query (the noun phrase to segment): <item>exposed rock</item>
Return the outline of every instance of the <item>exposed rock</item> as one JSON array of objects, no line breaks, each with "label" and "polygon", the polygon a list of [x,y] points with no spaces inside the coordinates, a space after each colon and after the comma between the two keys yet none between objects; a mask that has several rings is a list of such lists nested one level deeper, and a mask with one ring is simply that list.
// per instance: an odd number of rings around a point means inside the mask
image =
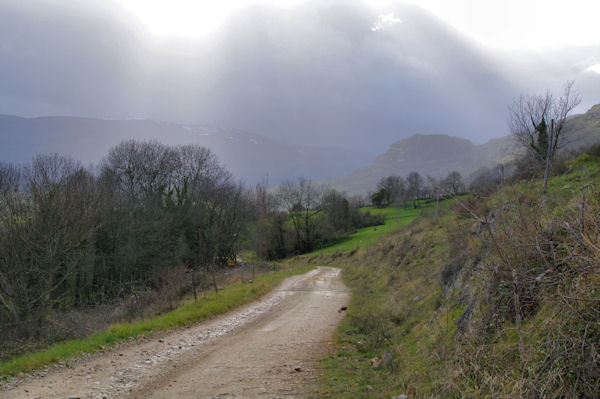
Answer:
[{"label": "exposed rock", "polygon": [[377,369],[381,367],[382,367],[386,368],[390,366],[393,360],[392,356],[391,355],[388,351],[385,351],[381,359],[379,357],[375,357],[370,360],[371,366],[372,368]]},{"label": "exposed rock", "polygon": [[375,357],[370,360],[371,366],[372,368],[376,369],[380,367],[381,365],[381,360],[377,357]]},{"label": "exposed rock", "polygon": [[381,362],[381,366],[385,368],[389,367],[391,364],[393,360],[393,359],[391,355],[388,351],[384,351],[384,353]]},{"label": "exposed rock", "polygon": [[407,390],[407,393],[392,397],[391,399],[415,399],[416,391],[415,387],[411,385],[410,384]]},{"label": "exposed rock", "polygon": [[421,294],[419,295],[418,295],[411,299],[412,302],[418,302],[424,298],[426,296],[422,294]]}]

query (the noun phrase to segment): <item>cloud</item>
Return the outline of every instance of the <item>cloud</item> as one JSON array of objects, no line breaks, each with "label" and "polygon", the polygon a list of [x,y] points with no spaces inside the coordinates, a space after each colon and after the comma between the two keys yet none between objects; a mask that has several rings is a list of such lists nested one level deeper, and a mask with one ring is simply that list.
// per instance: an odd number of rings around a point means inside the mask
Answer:
[{"label": "cloud", "polygon": [[[531,91],[531,76],[538,76],[536,84],[542,87],[548,83],[542,61],[516,67],[515,57],[487,53],[464,36],[429,13],[415,6],[397,4],[384,14],[370,8],[359,0],[315,1],[287,9],[256,6],[238,11],[212,35],[194,40],[156,39],[125,17],[115,18],[114,4],[97,1],[63,2],[4,2],[0,1],[0,38],[0,107],[19,115],[53,114],[66,109],[73,115],[122,118],[141,117],[187,123],[197,123],[245,129],[287,142],[324,146],[341,146],[374,154],[384,151],[389,144],[415,133],[440,133],[456,135],[478,142],[506,134],[506,106],[518,93]],[[571,69],[561,67],[552,69],[551,82],[571,79]],[[571,65],[585,53],[584,49],[567,57]],[[558,53],[555,58],[540,56],[540,60],[566,58]],[[526,54],[520,54],[520,59],[532,59]]]},{"label": "cloud", "polygon": [[587,67],[584,71],[593,73],[600,74],[600,63],[596,63]]},{"label": "cloud", "polygon": [[401,23],[402,21],[401,19],[396,17],[393,13],[388,13],[386,14],[382,14],[377,17],[377,19],[373,25],[371,29],[372,31],[376,31],[380,30],[397,23]]}]

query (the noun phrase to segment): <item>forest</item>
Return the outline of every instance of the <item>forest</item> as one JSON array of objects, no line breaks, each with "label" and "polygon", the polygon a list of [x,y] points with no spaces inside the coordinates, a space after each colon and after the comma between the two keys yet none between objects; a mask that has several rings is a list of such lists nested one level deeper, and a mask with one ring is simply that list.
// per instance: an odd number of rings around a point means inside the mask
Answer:
[{"label": "forest", "polygon": [[51,342],[83,334],[63,326],[56,315],[79,310],[83,311],[127,301],[142,302],[144,291],[159,291],[178,277],[184,281],[177,295],[194,294],[211,287],[218,291],[216,273],[240,261],[239,252],[243,249],[255,252],[259,258],[271,260],[307,252],[340,240],[358,228],[383,223],[381,217],[358,211],[363,202],[330,188],[302,179],[269,190],[265,184],[249,189],[233,177],[209,149],[196,145],[169,146],[156,142],[125,141],[111,149],[99,165],[87,167],[72,159],[57,155],[38,155],[29,165],[0,164],[0,327],[4,340],[2,354],[9,356],[31,345],[41,346]]}]

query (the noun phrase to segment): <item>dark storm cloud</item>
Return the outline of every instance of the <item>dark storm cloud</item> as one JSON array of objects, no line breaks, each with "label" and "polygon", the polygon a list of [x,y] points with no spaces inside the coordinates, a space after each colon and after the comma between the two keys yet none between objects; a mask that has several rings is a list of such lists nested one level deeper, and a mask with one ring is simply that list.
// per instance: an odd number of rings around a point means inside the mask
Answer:
[{"label": "dark storm cloud", "polygon": [[527,89],[523,76],[531,71],[531,66],[513,70],[428,13],[414,6],[399,5],[385,10],[399,22],[374,31],[373,26],[379,14],[358,1],[313,2],[290,9],[278,10],[255,6],[239,11],[215,33],[193,42],[158,41],[122,15],[117,18],[117,6],[98,2],[4,2],[0,6],[0,105],[6,111],[19,114],[68,112],[72,114],[108,117],[146,117],[176,121],[206,123],[245,129],[291,142],[342,146],[370,152],[381,152],[392,142],[415,133],[447,133],[480,142],[506,133],[506,105],[516,94]]},{"label": "dark storm cloud", "polygon": [[[140,42],[127,27],[119,23],[108,10],[92,4],[50,1],[14,2],[6,1],[0,3],[0,79],[2,97],[13,97],[17,103],[44,103],[79,114],[109,115],[122,107],[127,108],[136,103],[136,77],[140,68],[139,60]],[[29,114],[28,110],[23,108],[22,113]]]}]

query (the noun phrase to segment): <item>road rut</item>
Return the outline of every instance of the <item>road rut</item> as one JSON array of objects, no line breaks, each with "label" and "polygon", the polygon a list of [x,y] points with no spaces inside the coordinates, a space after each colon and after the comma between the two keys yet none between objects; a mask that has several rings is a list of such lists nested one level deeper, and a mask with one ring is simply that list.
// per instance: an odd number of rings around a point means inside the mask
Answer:
[{"label": "road rut", "polygon": [[339,268],[320,267],[308,273],[286,279],[278,288],[261,300],[214,319],[183,329],[155,336],[141,342],[128,343],[102,354],[98,354],[77,362],[67,368],[54,369],[25,381],[10,389],[0,391],[0,398],[119,398],[311,398],[317,388],[318,368],[317,360],[327,352],[331,336],[344,315],[339,309],[348,303],[349,293],[342,282]]}]

